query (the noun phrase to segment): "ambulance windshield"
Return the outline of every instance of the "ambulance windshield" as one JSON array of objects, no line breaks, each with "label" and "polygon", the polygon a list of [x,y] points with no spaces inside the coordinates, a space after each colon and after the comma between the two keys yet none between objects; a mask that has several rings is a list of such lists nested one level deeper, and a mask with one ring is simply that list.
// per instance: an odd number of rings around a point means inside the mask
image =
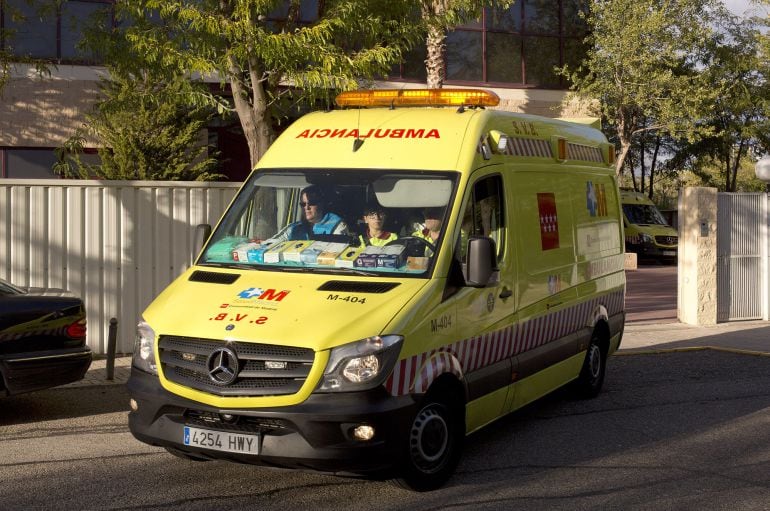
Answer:
[{"label": "ambulance windshield", "polygon": [[630,223],[640,225],[661,225],[668,226],[668,222],[664,218],[657,208],[653,205],[635,204],[622,204],[623,211]]},{"label": "ambulance windshield", "polygon": [[443,239],[447,213],[456,187],[457,174],[450,172],[352,170],[296,170],[276,169],[259,171],[250,177],[212,235],[198,262],[203,265],[249,267],[277,271],[306,271],[424,277],[428,275]]}]

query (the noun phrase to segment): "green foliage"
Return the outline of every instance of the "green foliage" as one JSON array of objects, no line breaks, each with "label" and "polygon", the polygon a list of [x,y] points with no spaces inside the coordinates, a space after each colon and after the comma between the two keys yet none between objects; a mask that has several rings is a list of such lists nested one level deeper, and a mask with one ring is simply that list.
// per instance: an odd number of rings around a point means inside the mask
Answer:
[{"label": "green foliage", "polygon": [[[222,110],[231,108],[237,113],[250,148],[252,163],[256,162],[272,141],[272,127],[276,116],[274,105],[289,88],[300,91],[307,99],[329,101],[338,90],[356,88],[360,80],[386,74],[390,67],[402,59],[403,52],[421,40],[419,26],[414,19],[414,2],[407,0],[328,0],[322,3],[320,17],[310,22],[302,22],[299,16],[301,1],[265,0],[116,0],[115,9],[121,28],[94,40],[119,71],[137,75],[148,68],[156,76],[205,76],[219,79],[222,86],[229,85],[232,92],[232,103],[210,94],[197,97]],[[283,7],[287,8],[279,20],[268,16]]]},{"label": "green foliage", "polygon": [[587,41],[589,48],[587,57],[580,69],[568,69],[564,71],[573,83],[573,91],[580,99],[599,100],[598,111],[621,146],[618,162],[618,173],[635,136],[645,131],[658,130],[695,140],[706,129],[695,121],[714,98],[714,91],[699,69],[714,33],[713,22],[724,14],[720,2],[715,0],[590,0],[586,18],[591,34]]},{"label": "green foliage", "polygon": [[[103,80],[100,87],[104,98],[86,118],[85,128],[71,138],[63,147],[57,150],[58,162],[53,169],[67,177],[88,178],[92,177],[114,180],[215,180],[225,177],[215,172],[217,161],[209,154],[205,143],[201,142],[201,135],[213,114],[211,108],[191,106],[187,100],[191,92],[188,80],[180,80],[160,85],[114,74],[110,80]],[[87,138],[94,140],[98,146],[99,164],[88,164],[81,156]]]},{"label": "green foliage", "polygon": [[754,156],[770,151],[770,125],[768,121],[770,102],[770,67],[761,52],[761,33],[749,22],[726,17],[722,21],[718,35],[712,42],[702,68],[703,78],[711,84],[714,100],[697,121],[703,127],[705,134],[695,141],[682,141],[674,152],[669,164],[672,168],[689,171],[708,186],[715,186],[722,191],[733,191],[755,187],[751,179],[742,179],[742,170],[747,166],[753,167],[752,160]]}]

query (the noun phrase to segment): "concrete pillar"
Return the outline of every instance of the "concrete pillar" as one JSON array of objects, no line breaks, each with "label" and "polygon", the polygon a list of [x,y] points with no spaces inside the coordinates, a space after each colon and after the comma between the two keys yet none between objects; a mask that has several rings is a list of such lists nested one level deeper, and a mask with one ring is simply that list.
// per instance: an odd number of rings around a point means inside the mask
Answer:
[{"label": "concrete pillar", "polygon": [[687,187],[680,191],[678,212],[679,234],[678,257],[678,318],[683,323],[698,325],[715,325],[717,321],[717,240],[716,232],[717,222],[717,188]]}]

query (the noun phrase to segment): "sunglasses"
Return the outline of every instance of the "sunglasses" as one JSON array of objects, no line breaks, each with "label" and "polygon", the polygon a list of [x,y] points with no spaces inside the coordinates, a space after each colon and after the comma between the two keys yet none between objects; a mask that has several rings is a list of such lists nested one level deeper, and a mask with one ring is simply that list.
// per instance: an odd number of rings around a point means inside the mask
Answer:
[{"label": "sunglasses", "polygon": [[300,202],[299,204],[301,208],[310,207],[314,207],[318,205],[316,203],[306,202]]}]

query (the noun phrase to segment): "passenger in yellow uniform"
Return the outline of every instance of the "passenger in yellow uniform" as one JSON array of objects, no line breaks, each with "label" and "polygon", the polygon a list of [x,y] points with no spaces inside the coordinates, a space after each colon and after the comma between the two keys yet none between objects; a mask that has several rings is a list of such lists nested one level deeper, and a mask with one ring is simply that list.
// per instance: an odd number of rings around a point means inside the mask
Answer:
[{"label": "passenger in yellow uniform", "polygon": [[439,207],[434,207],[432,208],[426,208],[423,210],[424,220],[424,228],[420,230],[419,229],[412,233],[412,237],[417,237],[423,239],[433,245],[434,247],[441,233],[443,213],[443,208]]},{"label": "passenger in yellow uniform", "polygon": [[387,216],[384,210],[380,205],[375,203],[366,207],[363,215],[363,219],[367,226],[364,233],[359,236],[361,245],[383,246],[394,240],[398,239],[398,236],[394,233],[384,230],[384,226]]},{"label": "passenger in yellow uniform", "polygon": [[443,226],[443,208],[438,207],[423,209],[424,221],[424,228],[415,231],[410,235],[421,239],[429,243],[430,247],[425,246],[424,253],[424,257],[433,257],[434,251],[431,247],[435,247]]}]

